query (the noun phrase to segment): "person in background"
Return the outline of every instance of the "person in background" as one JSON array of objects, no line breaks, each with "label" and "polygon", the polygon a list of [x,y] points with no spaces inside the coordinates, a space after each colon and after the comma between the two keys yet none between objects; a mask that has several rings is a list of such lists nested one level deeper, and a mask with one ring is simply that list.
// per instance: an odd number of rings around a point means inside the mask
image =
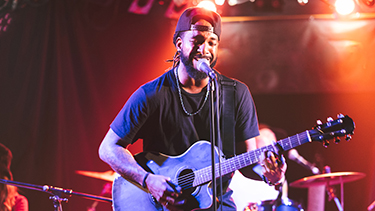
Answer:
[{"label": "person in background", "polygon": [[[12,185],[8,185],[0,182],[0,211],[27,211],[29,210],[28,206],[28,202],[27,198],[19,193],[17,187]],[[13,157],[11,151],[7,147],[0,143],[0,178],[7,180],[13,180],[12,172],[10,171],[11,161]]]}]

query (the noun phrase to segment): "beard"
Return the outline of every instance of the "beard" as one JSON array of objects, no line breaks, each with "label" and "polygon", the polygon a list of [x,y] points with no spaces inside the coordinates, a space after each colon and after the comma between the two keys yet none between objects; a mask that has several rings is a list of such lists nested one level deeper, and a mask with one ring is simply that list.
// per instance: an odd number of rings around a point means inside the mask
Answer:
[{"label": "beard", "polygon": [[205,73],[200,71],[194,68],[194,66],[192,62],[193,58],[189,57],[191,56],[187,56],[182,52],[181,51],[180,57],[181,61],[186,68],[186,70],[189,76],[190,77],[196,80],[202,80],[209,76]]}]

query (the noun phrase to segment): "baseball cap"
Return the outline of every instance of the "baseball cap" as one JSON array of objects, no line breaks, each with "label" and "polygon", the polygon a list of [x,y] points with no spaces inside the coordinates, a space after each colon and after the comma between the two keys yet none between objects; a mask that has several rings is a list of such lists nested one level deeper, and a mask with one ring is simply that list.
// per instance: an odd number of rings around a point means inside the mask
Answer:
[{"label": "baseball cap", "polygon": [[[193,29],[203,31],[210,31],[216,34],[220,41],[221,29],[221,18],[219,14],[213,11],[202,8],[196,7],[192,7],[187,9],[181,14],[181,15],[177,23],[177,24],[173,38],[173,43],[175,44],[180,32],[192,30]],[[192,27],[196,21],[201,20],[199,19],[203,19],[211,23],[212,27]]]}]

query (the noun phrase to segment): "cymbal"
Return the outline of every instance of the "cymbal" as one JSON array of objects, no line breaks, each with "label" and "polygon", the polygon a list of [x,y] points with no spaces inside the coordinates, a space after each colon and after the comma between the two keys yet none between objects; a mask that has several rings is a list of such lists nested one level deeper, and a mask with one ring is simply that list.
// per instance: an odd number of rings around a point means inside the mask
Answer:
[{"label": "cymbal", "polygon": [[337,172],[333,173],[328,173],[311,176],[300,179],[289,184],[290,187],[303,188],[307,188],[312,186],[329,185],[333,185],[354,181],[360,179],[361,179],[366,176],[365,175],[364,173],[356,172]]},{"label": "cymbal", "polygon": [[103,172],[84,171],[78,170],[77,170],[76,173],[82,175],[89,177],[90,177],[107,181],[113,182],[113,181],[115,177],[115,172],[111,170]]}]

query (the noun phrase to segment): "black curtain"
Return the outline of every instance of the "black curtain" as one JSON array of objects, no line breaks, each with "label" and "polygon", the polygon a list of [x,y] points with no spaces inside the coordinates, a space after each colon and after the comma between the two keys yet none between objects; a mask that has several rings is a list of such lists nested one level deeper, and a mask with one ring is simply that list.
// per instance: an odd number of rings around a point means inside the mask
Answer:
[{"label": "black curtain", "polygon": [[[159,75],[170,65],[163,61],[171,58],[174,52],[171,38],[164,35],[170,31],[169,19],[161,17],[157,19],[143,15],[133,15],[127,12],[127,2],[109,1],[102,3],[91,1],[47,1],[36,4],[21,3],[15,11],[10,10],[7,18],[11,20],[6,30],[0,33],[0,98],[1,118],[0,141],[12,150],[14,157],[11,169],[14,175],[14,180],[31,184],[56,186],[84,193],[99,195],[106,182],[76,174],[76,170],[96,171],[100,172],[109,170],[108,166],[99,159],[97,153],[98,147],[112,120],[130,94],[142,83]],[[31,210],[52,210],[53,206],[46,193],[25,189],[21,189],[29,200]],[[67,203],[63,203],[64,210],[85,210],[93,201],[73,195]],[[107,211],[112,206],[108,203],[100,203]],[[172,52],[165,48],[163,43],[167,43]],[[153,66],[153,71],[147,71]]]}]

